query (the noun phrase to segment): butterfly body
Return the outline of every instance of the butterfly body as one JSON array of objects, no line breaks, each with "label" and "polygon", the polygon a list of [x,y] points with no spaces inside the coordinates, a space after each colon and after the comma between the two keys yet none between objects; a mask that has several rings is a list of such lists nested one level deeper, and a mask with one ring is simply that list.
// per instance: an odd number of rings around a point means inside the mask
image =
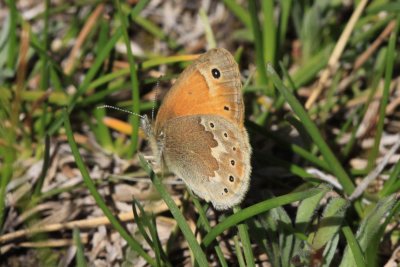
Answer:
[{"label": "butterfly body", "polygon": [[249,186],[251,167],[250,163],[251,149],[247,133],[243,124],[244,110],[238,66],[229,52],[222,48],[211,50],[200,57],[182,73],[164,99],[158,111],[154,129],[145,125],[145,130],[150,137],[159,162],[182,179],[195,194],[204,199],[213,203],[214,207],[218,209],[227,209],[241,202],[246,194]]}]

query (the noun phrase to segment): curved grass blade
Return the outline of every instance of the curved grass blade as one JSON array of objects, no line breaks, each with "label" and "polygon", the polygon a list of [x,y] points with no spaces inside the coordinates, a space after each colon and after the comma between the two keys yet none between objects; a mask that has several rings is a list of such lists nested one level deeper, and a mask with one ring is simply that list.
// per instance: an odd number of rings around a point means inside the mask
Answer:
[{"label": "curved grass blade", "polygon": [[[129,64],[130,72],[130,79],[132,91],[132,101],[133,103],[132,112],[138,114],[140,113],[140,104],[139,83],[137,71],[134,57],[132,53],[130,40],[128,34],[127,19],[121,8],[120,1],[116,0],[115,3],[117,7],[118,14],[120,19],[122,34],[125,44],[127,51],[127,55]],[[132,157],[136,151],[138,145],[139,123],[139,116],[131,116],[133,132],[132,130],[131,143],[129,152],[128,157]]]},{"label": "curved grass blade", "polygon": [[[207,207],[203,208],[201,205],[199,200],[193,194],[189,189],[188,191],[195,206],[198,212],[199,216],[199,221],[203,226],[206,232],[210,232],[212,228],[207,218],[206,213]],[[216,253],[219,261],[222,267],[228,267],[228,265],[225,258],[221,248],[218,243],[214,247]]]},{"label": "curved grass blade", "polygon": [[349,226],[347,225],[342,228],[342,231],[346,239],[347,243],[350,248],[352,255],[353,255],[356,266],[360,266],[361,267],[366,266],[365,260],[363,254],[363,253],[358,242]]},{"label": "curved grass blade", "polygon": [[339,242],[339,234],[336,234],[327,244],[324,250],[323,255],[324,263],[323,261],[322,267],[327,267],[332,266],[331,263],[337,251],[337,249]]},{"label": "curved grass blade", "polygon": [[87,266],[84,254],[84,251],[80,237],[80,232],[79,228],[74,228],[73,233],[73,237],[74,243],[77,248],[76,257],[76,266],[79,267],[85,267]]},{"label": "curved grass blade", "polygon": [[239,239],[237,235],[234,236],[234,241],[235,249],[239,266],[242,267],[246,267],[245,261],[244,258],[240,245]]},{"label": "curved grass blade", "polygon": [[[249,235],[248,231],[248,227],[245,223],[241,223],[237,225],[238,231],[239,236],[242,244],[244,254],[246,262],[246,266],[251,266],[249,267],[255,266],[255,261],[252,249]],[[234,213],[236,214],[241,211],[239,207],[234,207]]]},{"label": "curved grass blade", "polygon": [[[319,149],[325,160],[331,168],[331,172],[335,175],[343,187],[345,193],[349,195],[354,191],[355,187],[352,181],[349,176],[333,153],[332,151],[324,140],[316,125],[312,121],[303,107],[293,94],[287,89],[271,65],[268,64],[268,74],[279,91],[285,98],[296,114],[304,125],[304,127],[308,132],[312,139]],[[362,208],[360,202],[355,202],[354,204],[357,211],[360,215],[362,212]]]},{"label": "curved grass blade", "polygon": [[151,266],[156,266],[154,260],[144,251],[142,247],[125,229],[118,220],[112,213],[102,198],[100,194],[97,190],[95,185],[91,178],[79,153],[78,147],[74,139],[70,122],[68,115],[68,111],[65,109],[63,112],[64,123],[67,136],[71,149],[77,165],[82,175],[84,183],[95,200],[97,204],[104,214],[109,220],[112,225],[128,243],[130,247],[146,260]]},{"label": "curved grass blade", "polygon": [[376,128],[376,133],[374,139],[374,144],[372,149],[368,158],[368,163],[367,170],[372,170],[375,164],[379,151],[381,141],[383,133],[384,124],[386,117],[386,108],[388,104],[389,100],[390,92],[390,87],[392,80],[394,65],[395,64],[396,52],[397,35],[399,27],[400,21],[400,16],[397,17],[395,28],[390,37],[389,40],[388,48],[386,53],[385,76],[383,93],[381,101],[379,108],[379,119]]},{"label": "curved grass blade", "polygon": [[[352,244],[346,247],[344,255],[342,261],[340,265],[341,267],[354,266],[360,266],[361,262],[358,262],[359,254],[366,256],[365,252],[370,244],[376,239],[380,239],[379,233],[382,227],[386,227],[386,223],[382,224],[382,220],[389,218],[393,216],[391,213],[392,209],[398,201],[394,194],[379,201],[375,207],[361,222],[359,229],[357,230],[356,239],[362,252],[358,252],[356,247]],[[345,238],[350,238],[350,242],[353,239],[347,231],[348,236]]]},{"label": "curved grass blade", "polygon": [[[268,81],[264,60],[264,51],[262,34],[259,23],[258,18],[258,12],[257,4],[255,0],[249,0],[248,4],[251,21],[251,25],[253,33],[255,38],[254,42],[256,55],[257,75],[259,84],[266,85]],[[264,92],[268,95],[273,95],[273,91],[269,88]]]},{"label": "curved grass blade", "polygon": [[262,202],[256,204],[244,209],[237,213],[226,218],[226,219],[215,226],[212,231],[207,234],[203,241],[204,246],[209,246],[214,239],[220,234],[227,229],[238,224],[249,218],[254,216],[265,212],[271,209],[288,204],[293,202],[302,200],[307,198],[313,196],[322,190],[318,188],[314,188],[306,191],[293,193],[266,200]]},{"label": "curved grass blade", "polygon": [[248,29],[251,29],[251,19],[249,14],[241,5],[237,4],[235,0],[223,0],[224,3],[227,7]]},{"label": "curved grass blade", "polygon": [[143,157],[143,156],[139,155],[140,161],[142,166],[149,175],[154,185],[169,208],[171,213],[176,220],[178,224],[180,229],[185,237],[199,266],[208,266],[208,262],[205,254],[201,247],[198,243],[194,235],[188,225],[183,215],[178,208],[171,197],[165,189],[161,181],[158,177],[153,171]]},{"label": "curved grass blade", "polygon": [[[172,266],[168,261],[167,257],[162,248],[161,242],[160,242],[158,233],[157,231],[155,218],[153,214],[147,214],[144,209],[140,202],[134,199],[133,198],[132,208],[134,216],[136,220],[137,225],[140,232],[145,239],[149,246],[154,249],[157,266],[162,266],[161,261],[162,260],[163,265],[168,266]],[[150,237],[145,228],[146,226],[150,235]],[[140,211],[140,216],[138,210],[137,211],[138,207]]]},{"label": "curved grass blade", "polygon": [[[90,83],[95,76],[97,72],[100,68],[106,58],[114,47],[122,33],[121,30],[117,30],[95,59],[95,61],[86,75],[82,83],[79,87],[77,91],[70,101],[67,110],[69,114],[75,106],[77,101],[86,91],[89,87]],[[63,122],[63,117],[57,117],[50,127],[47,132],[49,135],[53,135],[59,128]]]}]

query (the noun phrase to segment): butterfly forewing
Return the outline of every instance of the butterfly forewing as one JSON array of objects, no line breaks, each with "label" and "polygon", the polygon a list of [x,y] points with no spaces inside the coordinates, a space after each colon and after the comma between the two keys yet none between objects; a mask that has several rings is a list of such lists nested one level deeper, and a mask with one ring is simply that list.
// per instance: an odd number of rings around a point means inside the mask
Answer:
[{"label": "butterfly forewing", "polygon": [[176,117],[200,114],[215,114],[226,118],[243,127],[243,109],[242,88],[238,66],[231,54],[224,49],[213,49],[199,57],[196,61],[183,72],[165,97],[157,115],[156,124],[156,130],[160,130],[168,120]]}]

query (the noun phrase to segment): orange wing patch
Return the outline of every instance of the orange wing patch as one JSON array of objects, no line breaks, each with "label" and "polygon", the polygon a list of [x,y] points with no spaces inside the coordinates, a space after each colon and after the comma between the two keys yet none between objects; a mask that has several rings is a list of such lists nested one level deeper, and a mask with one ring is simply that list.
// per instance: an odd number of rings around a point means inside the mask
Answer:
[{"label": "orange wing patch", "polygon": [[226,98],[230,95],[234,94],[234,92],[228,92],[225,94],[215,96],[211,96],[208,85],[203,75],[202,76],[198,70],[189,71],[181,76],[184,76],[176,82],[164,99],[157,115],[156,125],[156,129],[161,129],[164,123],[169,119],[182,116],[202,114],[208,114],[219,115],[236,123],[237,123],[234,116],[235,110],[235,105],[226,101]]}]

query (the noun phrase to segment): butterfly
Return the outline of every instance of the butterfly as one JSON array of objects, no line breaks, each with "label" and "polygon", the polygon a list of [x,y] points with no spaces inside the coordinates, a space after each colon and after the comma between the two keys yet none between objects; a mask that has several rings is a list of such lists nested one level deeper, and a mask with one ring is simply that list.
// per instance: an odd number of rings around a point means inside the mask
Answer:
[{"label": "butterfly", "polygon": [[146,132],[156,156],[156,161],[162,166],[180,177],[185,183],[196,195],[210,203],[218,210],[229,209],[243,200],[249,188],[251,169],[251,148],[248,135],[244,125],[244,107],[239,68],[232,55],[226,50],[222,48],[217,48],[204,53],[183,71],[164,98],[158,111],[154,126],[146,118],[142,120],[142,127]]}]

